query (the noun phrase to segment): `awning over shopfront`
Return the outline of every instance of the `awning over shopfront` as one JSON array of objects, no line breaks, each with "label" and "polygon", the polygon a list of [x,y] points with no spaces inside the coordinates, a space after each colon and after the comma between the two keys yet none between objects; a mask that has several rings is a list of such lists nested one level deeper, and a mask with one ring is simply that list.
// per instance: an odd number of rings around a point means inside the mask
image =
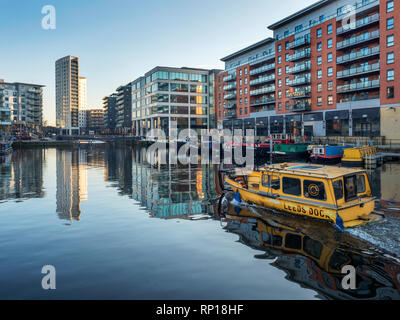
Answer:
[{"label": "awning over shopfront", "polygon": [[365,109],[356,109],[352,110],[352,118],[355,119],[365,118],[378,119],[380,118],[380,108],[367,108]]},{"label": "awning over shopfront", "polygon": [[309,121],[322,121],[323,119],[323,113],[321,112],[315,112],[317,113],[312,113],[304,114],[303,116],[303,120],[304,122]]},{"label": "awning over shopfront", "polygon": [[349,119],[349,111],[347,110],[342,110],[340,111],[336,111],[326,112],[325,116],[325,120],[344,120]]}]

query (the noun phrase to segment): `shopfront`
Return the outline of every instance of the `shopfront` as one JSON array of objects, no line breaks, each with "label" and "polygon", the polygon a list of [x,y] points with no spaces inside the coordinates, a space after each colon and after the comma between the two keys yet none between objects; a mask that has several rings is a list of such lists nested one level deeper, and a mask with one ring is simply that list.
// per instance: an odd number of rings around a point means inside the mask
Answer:
[{"label": "shopfront", "polygon": [[365,109],[354,109],[352,112],[352,118],[353,136],[364,137],[377,137],[381,135],[380,130],[380,108],[369,108]]},{"label": "shopfront", "polygon": [[268,135],[268,118],[266,117],[259,117],[261,118],[256,118],[256,136],[261,137],[267,137]]},{"label": "shopfront", "polygon": [[287,115],[289,116],[285,116],[286,128],[286,134],[288,134],[295,137],[296,136],[301,136],[302,122],[302,116],[300,115]]},{"label": "shopfront", "polygon": [[315,136],[325,136],[325,131],[323,125],[323,113],[321,112],[315,112],[317,113],[312,113],[304,114],[303,116],[304,132],[304,136],[310,137]]},{"label": "shopfront", "polygon": [[282,116],[271,116],[270,119],[270,133],[273,134],[283,134],[284,128],[284,117]]},{"label": "shopfront", "polygon": [[326,135],[329,136],[348,136],[349,134],[349,111],[347,110],[342,110],[340,111],[336,111],[326,112],[325,116],[326,126]]}]

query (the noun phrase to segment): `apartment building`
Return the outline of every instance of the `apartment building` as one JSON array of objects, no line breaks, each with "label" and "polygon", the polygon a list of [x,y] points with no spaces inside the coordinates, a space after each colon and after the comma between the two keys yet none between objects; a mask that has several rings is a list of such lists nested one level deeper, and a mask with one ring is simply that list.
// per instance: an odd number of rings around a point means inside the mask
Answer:
[{"label": "apartment building", "polygon": [[112,95],[104,97],[103,100],[103,111],[104,115],[103,122],[104,128],[106,133],[113,134],[115,133],[116,125],[116,115],[117,99],[118,95],[116,94],[112,94]]},{"label": "apartment building", "polygon": [[131,83],[117,88],[116,113],[116,129],[117,133],[122,134],[127,134],[131,132],[132,126],[132,84]]},{"label": "apartment building", "polygon": [[87,110],[79,110],[78,115],[78,125],[80,129],[82,128],[86,128],[87,126],[87,114],[88,114]]},{"label": "apartment building", "polygon": [[4,82],[4,80],[0,80],[0,125],[4,128],[3,132],[8,126],[14,125],[19,128],[22,126],[29,132],[37,132],[42,125],[43,119],[43,85],[14,82],[15,83]]},{"label": "apartment building", "polygon": [[104,122],[104,110],[102,109],[90,109],[85,111],[87,111],[87,128],[90,130],[100,130],[103,128]]},{"label": "apartment building", "polygon": [[168,137],[170,134],[170,126],[172,120],[177,124],[178,135],[181,130],[188,129],[193,129],[200,135],[202,129],[206,129],[215,127],[214,87],[216,76],[221,70],[212,70],[182,67],[184,68],[162,67],[158,66],[148,72],[131,83],[132,93],[132,117],[133,135],[145,136],[150,129],[162,129]]},{"label": "apartment building", "polygon": [[[233,128],[255,127],[258,135],[324,136],[328,135],[345,136],[383,136],[387,138],[400,138],[400,133],[397,128],[400,121],[400,83],[398,79],[400,62],[397,58],[400,52],[400,10],[398,1],[386,0],[363,0],[358,2],[349,0],[322,0],[269,26],[273,33],[273,39],[267,39],[222,59],[225,63],[225,72],[219,75],[217,87],[222,89],[217,92],[218,104],[217,117],[222,123],[222,127]],[[258,74],[251,59],[257,59],[257,55],[264,54],[266,59],[260,65],[264,73]],[[249,97],[245,93],[245,86],[242,78],[247,78]],[[270,58],[267,62],[268,48],[272,43],[273,47]],[[262,108],[254,103],[261,98]],[[234,99],[231,94],[237,95]]]}]

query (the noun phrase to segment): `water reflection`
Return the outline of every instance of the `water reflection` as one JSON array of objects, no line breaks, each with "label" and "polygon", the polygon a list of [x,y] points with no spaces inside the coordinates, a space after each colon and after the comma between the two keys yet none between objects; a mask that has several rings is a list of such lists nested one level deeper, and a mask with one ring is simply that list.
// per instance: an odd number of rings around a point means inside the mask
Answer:
[{"label": "water reflection", "polygon": [[[255,259],[263,259],[270,260],[272,265],[286,272],[288,280],[296,282],[308,288],[316,290],[324,299],[400,299],[400,265],[394,258],[390,258],[388,253],[372,249],[370,244],[354,237],[347,233],[339,232],[323,223],[316,221],[307,221],[307,223],[302,219],[271,214],[266,210],[241,208],[229,204],[225,209],[225,230],[239,235],[242,243],[264,253],[255,255]],[[343,278],[342,269],[344,265],[353,265],[356,270],[356,290],[343,290],[341,283]]]}]

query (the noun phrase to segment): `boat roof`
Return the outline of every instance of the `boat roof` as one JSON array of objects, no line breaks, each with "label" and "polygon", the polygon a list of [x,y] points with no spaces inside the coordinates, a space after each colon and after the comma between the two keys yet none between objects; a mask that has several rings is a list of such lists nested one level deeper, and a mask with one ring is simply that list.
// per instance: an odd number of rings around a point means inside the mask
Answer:
[{"label": "boat roof", "polygon": [[364,171],[356,168],[351,168],[336,166],[320,165],[316,164],[298,163],[282,163],[278,164],[268,165],[259,169],[262,171],[279,171],[280,173],[295,174],[304,175],[314,177],[323,177],[331,179],[355,173],[365,172]]}]

